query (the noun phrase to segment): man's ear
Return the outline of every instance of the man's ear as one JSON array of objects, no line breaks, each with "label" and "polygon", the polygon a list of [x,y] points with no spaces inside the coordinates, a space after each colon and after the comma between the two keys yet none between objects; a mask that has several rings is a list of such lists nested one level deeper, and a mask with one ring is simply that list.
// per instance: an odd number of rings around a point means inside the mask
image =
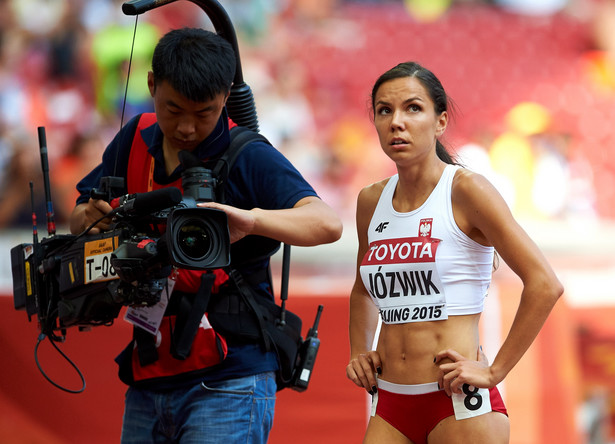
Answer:
[{"label": "man's ear", "polygon": [[152,71],[149,71],[148,74],[147,82],[148,84],[148,88],[151,96],[153,97],[155,92],[155,85],[154,76]]}]

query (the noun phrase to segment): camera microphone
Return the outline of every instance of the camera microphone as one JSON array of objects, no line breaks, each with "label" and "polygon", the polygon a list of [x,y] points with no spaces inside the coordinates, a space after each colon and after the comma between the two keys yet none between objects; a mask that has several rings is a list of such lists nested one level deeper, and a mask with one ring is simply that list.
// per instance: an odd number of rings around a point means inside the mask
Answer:
[{"label": "camera microphone", "polygon": [[172,207],[178,204],[182,201],[182,193],[177,187],[170,187],[142,193],[128,194],[118,198],[113,199],[110,203],[111,207],[114,208],[114,212],[125,215],[146,214]]}]

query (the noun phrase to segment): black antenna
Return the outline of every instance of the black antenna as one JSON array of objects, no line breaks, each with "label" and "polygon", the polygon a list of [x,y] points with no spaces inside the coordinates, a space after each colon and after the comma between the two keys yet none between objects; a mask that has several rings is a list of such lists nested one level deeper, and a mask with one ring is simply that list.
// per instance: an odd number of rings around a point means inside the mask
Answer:
[{"label": "black antenna", "polygon": [[279,324],[281,325],[285,325],[286,303],[287,298],[288,300],[289,277],[290,261],[290,252],[291,246],[285,243],[283,246],[283,255],[282,266],[281,287],[280,294],[281,304],[281,308]]},{"label": "black antenna", "polygon": [[33,245],[35,249],[38,244],[37,220],[37,218],[35,210],[34,198],[33,183],[32,181],[29,182],[30,190],[31,204],[32,214],[32,218],[33,240]]},{"label": "black antenna", "polygon": [[[34,269],[37,270],[40,263],[40,255],[37,224],[37,218],[35,210],[33,181],[29,181],[30,190],[32,217],[33,243],[33,261]],[[38,312],[37,298],[33,297],[26,297],[25,303],[28,321],[32,320],[31,315]],[[38,279],[32,279],[32,284],[33,288],[32,295],[38,294]]]},{"label": "black antenna", "polygon": [[47,228],[49,237],[55,235],[56,231],[54,216],[53,204],[51,199],[51,195],[49,179],[49,171],[47,143],[46,139],[45,128],[41,126],[42,127],[38,127],[38,135],[42,168],[43,174],[46,203]]},{"label": "black antenna", "polygon": [[317,312],[313,326],[309,329],[307,336],[308,338],[311,337],[317,337],[318,335],[318,328],[320,320],[321,315],[324,307],[323,305],[319,305],[317,311]]}]

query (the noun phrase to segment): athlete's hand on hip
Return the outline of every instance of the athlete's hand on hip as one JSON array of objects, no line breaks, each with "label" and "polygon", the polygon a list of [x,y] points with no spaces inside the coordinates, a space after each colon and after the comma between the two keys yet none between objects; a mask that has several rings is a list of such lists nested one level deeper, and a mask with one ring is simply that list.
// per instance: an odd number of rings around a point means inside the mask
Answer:
[{"label": "athlete's hand on hip", "polygon": [[368,351],[370,352],[360,354],[350,360],[350,362],[346,368],[347,377],[357,385],[357,386],[365,388],[370,394],[374,394],[377,389],[377,384],[376,373],[381,374],[382,363],[378,351]]},{"label": "athlete's hand on hip", "polygon": [[[447,395],[450,396],[454,393],[461,393],[463,385],[466,384],[480,388],[490,388],[493,386],[492,381],[491,369],[485,355],[479,349],[478,356],[478,360],[470,360],[454,350],[449,349],[440,352],[436,355],[435,362],[439,367],[438,385],[444,389]],[[438,364],[446,358],[454,361]]]}]

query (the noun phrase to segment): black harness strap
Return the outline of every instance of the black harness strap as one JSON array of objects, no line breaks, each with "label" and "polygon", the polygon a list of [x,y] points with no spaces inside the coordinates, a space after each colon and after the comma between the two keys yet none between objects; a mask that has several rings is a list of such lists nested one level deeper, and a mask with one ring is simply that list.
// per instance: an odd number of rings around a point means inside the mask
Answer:
[{"label": "black harness strap", "polygon": [[138,327],[134,326],[133,329],[133,339],[137,346],[137,352],[140,364],[142,367],[153,363],[158,359],[158,354],[156,346],[156,336]]},{"label": "black harness strap", "polygon": [[211,296],[211,292],[215,279],[215,274],[211,273],[205,273],[201,275],[201,282],[198,290],[194,297],[189,299],[188,295],[184,295],[180,301],[175,326],[172,337],[174,341],[172,348],[172,353],[175,358],[180,360],[184,360],[189,356],[192,344],[208,305]]},{"label": "black harness strap", "polygon": [[244,279],[240,272],[231,268],[227,272],[241,295],[244,301],[251,309],[257,321],[263,343],[264,351],[272,351],[272,346],[271,341],[267,332],[265,321],[265,317],[260,306],[254,298],[251,287],[249,285]]},{"label": "black harness strap", "polygon": [[270,143],[266,137],[248,128],[240,126],[237,126],[230,129],[230,134],[231,140],[228,148],[217,161],[215,165],[212,169],[212,175],[218,180],[217,197],[217,201],[221,203],[226,203],[225,200],[224,190],[226,181],[234,163],[238,156],[249,143],[256,141],[262,141],[266,143]]}]

